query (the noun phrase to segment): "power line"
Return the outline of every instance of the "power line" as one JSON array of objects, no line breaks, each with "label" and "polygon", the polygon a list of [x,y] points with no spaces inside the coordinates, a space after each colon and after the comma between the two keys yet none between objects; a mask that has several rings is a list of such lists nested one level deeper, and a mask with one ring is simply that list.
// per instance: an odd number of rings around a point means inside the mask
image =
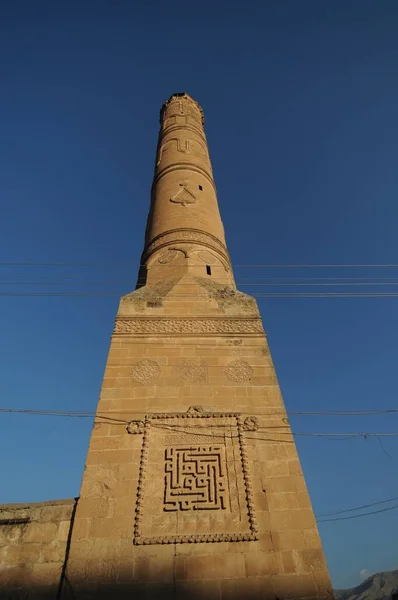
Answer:
[{"label": "power line", "polygon": [[[332,283],[328,282],[319,282],[314,283],[306,281],[304,282],[286,283],[286,282],[281,283],[245,282],[236,282],[236,286],[255,287],[348,287],[367,287],[371,286],[376,287],[385,286],[389,287],[394,286],[398,286],[398,281],[395,277],[393,281],[360,281],[354,280],[350,282],[346,280],[343,282],[336,281]],[[60,277],[58,281],[20,281],[21,277],[16,280],[0,281],[0,285],[30,286],[77,285],[81,285],[100,286],[98,285],[110,286],[133,285],[133,281],[92,281],[88,280],[68,281],[67,278]],[[198,284],[194,281],[187,283],[177,283],[177,287],[191,287]],[[239,293],[239,290],[233,290],[233,293]],[[316,280],[323,278],[313,278]],[[233,286],[225,286],[231,288]]]},{"label": "power line", "polygon": [[[266,293],[252,294],[251,298],[280,298],[300,298],[304,299],[315,298],[398,298],[398,293],[391,292],[381,293],[368,293],[364,292],[354,293],[333,293],[327,292],[311,293],[293,293]],[[98,297],[119,297],[123,294],[108,292],[0,292],[0,296],[5,297]],[[179,298],[192,298],[192,295],[174,294],[172,299]],[[202,300],[209,300],[208,295]]]},{"label": "power line", "polygon": [[325,517],[332,516],[364,509],[398,500],[398,497],[394,497],[392,498],[375,502],[372,503],[346,509],[342,509],[337,511],[325,513],[318,515],[317,514],[317,518],[321,518]]},{"label": "power line", "polygon": [[393,510],[398,508],[398,504],[391,507],[386,508],[368,512],[357,515],[353,515],[344,517],[339,517],[328,519],[322,519],[316,521],[319,523],[329,522],[333,521],[348,520],[362,517],[385,512]]},{"label": "power line", "polygon": [[[262,411],[255,411],[251,410],[247,414],[267,416],[284,415],[304,416],[311,415],[338,416],[352,416],[375,415],[393,413],[398,413],[398,408],[382,409],[367,411],[282,411],[278,412],[273,410],[268,412]],[[67,416],[76,416],[89,417],[97,415],[96,411],[75,411],[44,409],[27,409],[5,408],[0,408],[0,413],[16,413],[42,415]],[[144,414],[145,410],[124,409],[126,410],[101,411],[102,414],[111,413]],[[389,435],[391,434],[366,434],[362,433],[336,434],[330,434],[324,433],[323,435]]]},{"label": "power line", "polygon": [[[100,411],[103,413],[70,411],[43,410],[27,409],[15,409],[1,408],[0,413],[20,413],[43,416],[49,416],[85,418],[92,418],[103,419],[107,421],[114,421],[123,424],[127,424],[130,420],[117,419],[109,416],[105,413],[115,414],[120,414],[124,412],[129,415],[137,414],[142,415],[146,411]],[[282,431],[274,432],[278,435],[317,437],[361,437],[365,438],[372,437],[398,437],[398,432],[389,433],[381,432],[361,432],[339,433],[309,432],[296,432],[288,430],[288,432]],[[278,429],[288,427],[287,425],[283,425],[274,427]],[[169,425],[177,430],[180,430],[178,425]],[[262,426],[260,430],[269,429],[271,428]],[[253,439],[262,439],[255,436]],[[284,443],[286,440],[277,440]]]},{"label": "power line", "polygon": [[[325,268],[398,268],[398,264],[360,264],[356,263],[348,264],[340,263],[330,264],[322,263],[318,264],[304,263],[299,264],[289,263],[278,264],[271,263],[267,264],[233,264],[234,267],[241,268]],[[47,267],[89,267],[124,268],[138,268],[147,264],[127,263],[99,263],[61,262],[28,262],[10,261],[8,262],[0,262],[0,267],[18,266],[23,266],[30,267],[34,266]]]},{"label": "power line", "polygon": [[[296,277],[267,276],[263,275],[259,276],[253,275],[250,277],[240,277],[236,281],[242,281],[255,279],[258,280],[286,281],[369,281],[388,281],[397,282],[398,278],[396,277],[347,277],[321,277],[319,276],[303,277],[304,276]],[[65,281],[64,280],[74,279],[77,275],[59,275],[55,274],[51,275],[19,275],[7,274],[7,277],[14,281],[28,278],[31,279],[48,279]],[[108,282],[131,285],[132,279],[122,281],[106,280]],[[80,283],[89,282],[86,278],[79,280]]]}]

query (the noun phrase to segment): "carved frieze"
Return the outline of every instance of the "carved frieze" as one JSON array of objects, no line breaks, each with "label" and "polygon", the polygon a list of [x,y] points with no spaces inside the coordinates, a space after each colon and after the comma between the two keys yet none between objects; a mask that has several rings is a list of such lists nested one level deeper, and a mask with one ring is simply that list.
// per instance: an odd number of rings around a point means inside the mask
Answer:
[{"label": "carved frieze", "polygon": [[144,251],[143,256],[143,261],[147,260],[152,253],[158,248],[162,246],[166,246],[171,243],[180,242],[196,243],[207,247],[214,250],[223,257],[230,267],[230,261],[227,250],[223,243],[214,236],[203,231],[192,229],[178,229],[167,231],[159,235],[151,241]]},{"label": "carved frieze", "polygon": [[264,334],[261,318],[197,318],[188,319],[190,318],[133,318],[129,319],[119,318],[115,321],[114,334],[149,334],[153,335],[172,334],[250,334]]}]

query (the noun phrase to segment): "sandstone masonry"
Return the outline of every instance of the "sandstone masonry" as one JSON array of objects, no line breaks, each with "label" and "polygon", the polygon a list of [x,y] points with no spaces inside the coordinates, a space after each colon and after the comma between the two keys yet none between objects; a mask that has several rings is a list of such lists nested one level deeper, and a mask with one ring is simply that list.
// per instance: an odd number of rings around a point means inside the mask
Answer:
[{"label": "sandstone masonry", "polygon": [[121,298],[115,325],[64,569],[61,568],[60,598],[231,599],[332,599],[331,587],[316,523],[256,301],[236,288],[219,210],[200,106],[187,94],[174,94],[162,107],[150,209],[136,290]]}]

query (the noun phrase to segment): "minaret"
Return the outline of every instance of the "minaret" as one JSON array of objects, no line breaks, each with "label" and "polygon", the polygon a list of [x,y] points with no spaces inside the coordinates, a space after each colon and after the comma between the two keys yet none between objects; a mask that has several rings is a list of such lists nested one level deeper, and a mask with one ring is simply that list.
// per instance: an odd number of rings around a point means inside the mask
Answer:
[{"label": "minaret", "polygon": [[203,110],[188,94],[174,94],[162,107],[151,202],[137,288],[120,300],[72,532],[62,598],[233,599],[332,599],[331,586],[309,497],[255,299],[237,290],[226,245],[203,124]]},{"label": "minaret", "polygon": [[[178,274],[193,273],[207,275],[210,267],[211,276],[218,281],[234,285],[230,260],[226,246],[224,230],[219,211],[216,191],[204,128],[204,118],[202,108],[187,94],[182,93],[173,95],[162,107],[160,115],[160,128],[150,206],[145,239],[145,246],[141,261],[143,268],[140,274],[140,282],[154,283],[165,279],[165,270],[162,266],[174,262],[176,257],[180,258]],[[173,273],[176,274],[176,264],[173,264]],[[144,277],[147,268],[148,278]],[[162,268],[156,268],[160,263]]]}]

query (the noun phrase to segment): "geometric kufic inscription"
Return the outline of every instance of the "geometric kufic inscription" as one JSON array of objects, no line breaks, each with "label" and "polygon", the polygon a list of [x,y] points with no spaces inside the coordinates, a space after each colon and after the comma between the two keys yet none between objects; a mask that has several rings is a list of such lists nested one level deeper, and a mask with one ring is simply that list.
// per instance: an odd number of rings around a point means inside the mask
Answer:
[{"label": "geometric kufic inscription", "polygon": [[225,453],[223,445],[203,446],[181,446],[165,448],[165,486],[164,511],[213,510],[226,509],[226,489],[227,485],[226,478]]},{"label": "geometric kufic inscription", "polygon": [[135,514],[134,544],[156,544],[249,541],[258,539],[258,525],[256,519],[248,456],[244,437],[245,431],[242,416],[238,413],[224,413],[189,410],[183,413],[153,413],[145,417]]}]

